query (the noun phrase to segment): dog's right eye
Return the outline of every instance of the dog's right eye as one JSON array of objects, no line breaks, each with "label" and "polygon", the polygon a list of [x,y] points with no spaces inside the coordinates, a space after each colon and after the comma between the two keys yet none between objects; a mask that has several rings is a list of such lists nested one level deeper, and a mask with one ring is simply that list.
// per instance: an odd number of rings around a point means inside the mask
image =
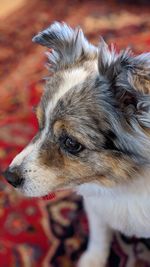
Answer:
[{"label": "dog's right eye", "polygon": [[62,149],[71,154],[76,155],[84,149],[84,146],[78,142],[78,141],[71,137],[67,136],[62,136],[61,138],[60,136],[59,142],[60,140],[60,145]]}]

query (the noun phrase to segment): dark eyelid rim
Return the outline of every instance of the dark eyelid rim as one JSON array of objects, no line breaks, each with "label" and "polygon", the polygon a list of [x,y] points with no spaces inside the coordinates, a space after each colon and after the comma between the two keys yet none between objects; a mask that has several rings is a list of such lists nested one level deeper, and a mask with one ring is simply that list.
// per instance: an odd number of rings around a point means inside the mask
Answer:
[{"label": "dark eyelid rim", "polygon": [[[60,145],[60,148],[64,150],[66,151],[65,152],[70,154],[76,156],[81,152],[82,152],[83,149],[85,149],[85,146],[78,141],[77,138],[76,138],[71,135],[70,135],[65,131],[63,132],[59,135],[58,141]],[[82,150],[78,152],[75,154],[74,154],[69,151],[65,150],[65,147],[64,149],[61,145],[61,142],[60,138],[61,140],[61,136],[63,140],[62,142],[68,138],[72,138],[70,139],[74,140],[82,146]]]}]

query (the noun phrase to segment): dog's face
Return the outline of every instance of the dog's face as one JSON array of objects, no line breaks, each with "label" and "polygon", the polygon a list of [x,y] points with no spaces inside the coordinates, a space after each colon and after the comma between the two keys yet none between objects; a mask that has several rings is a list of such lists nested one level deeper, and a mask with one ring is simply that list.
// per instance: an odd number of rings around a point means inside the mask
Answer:
[{"label": "dog's face", "polygon": [[12,162],[6,174],[8,181],[18,188],[22,192],[26,195],[31,196],[43,196],[57,189],[69,187],[73,188],[84,183],[95,183],[105,186],[113,186],[117,183],[123,183],[130,179],[135,179],[136,174],[140,172],[145,165],[149,163],[149,153],[150,149],[149,134],[150,120],[149,111],[150,95],[149,97],[150,73],[150,53],[135,57],[131,55],[130,51],[126,50],[118,54],[115,52],[113,46],[110,50],[102,39],[99,49],[90,44],[85,38],[81,30],[77,29],[73,30],[65,24],[55,23],[51,26],[37,35],[33,40],[52,49],[47,55],[50,61],[49,68],[54,74],[48,78],[45,91],[37,108],[36,113],[39,124],[39,130],[37,134],[30,143]]}]

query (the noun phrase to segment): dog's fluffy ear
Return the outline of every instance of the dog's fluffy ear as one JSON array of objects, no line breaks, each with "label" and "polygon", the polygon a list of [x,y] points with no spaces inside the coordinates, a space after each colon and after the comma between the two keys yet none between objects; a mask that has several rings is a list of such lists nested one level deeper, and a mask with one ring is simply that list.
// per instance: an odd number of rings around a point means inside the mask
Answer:
[{"label": "dog's fluffy ear", "polygon": [[75,63],[77,63],[84,59],[88,59],[93,58],[97,55],[97,48],[88,42],[80,28],[73,29],[66,24],[64,23],[55,22],[49,27],[41,32],[40,32],[33,38],[33,42],[35,42],[47,47],[51,49],[50,52],[46,53],[48,57],[50,64],[49,66],[52,71],[56,71],[62,69],[67,68],[71,65]]},{"label": "dog's fluffy ear", "polygon": [[131,121],[134,118],[142,126],[150,128],[150,53],[145,53],[138,56],[134,56],[130,49],[127,49],[118,53],[115,50],[114,46],[108,47],[106,43],[102,39],[101,41],[99,51],[98,64],[100,76],[102,79],[104,78],[108,85],[109,90],[114,98],[117,105],[123,112],[127,119]]}]

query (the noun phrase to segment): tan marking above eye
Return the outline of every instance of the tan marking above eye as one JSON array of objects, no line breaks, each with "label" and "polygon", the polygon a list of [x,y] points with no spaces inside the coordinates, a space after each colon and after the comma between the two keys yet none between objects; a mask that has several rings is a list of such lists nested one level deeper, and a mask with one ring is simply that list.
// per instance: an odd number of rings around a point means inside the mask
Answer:
[{"label": "tan marking above eye", "polygon": [[55,123],[53,125],[53,131],[55,136],[57,137],[61,134],[64,129],[68,135],[69,136],[76,139],[76,141],[85,146],[85,147],[89,147],[89,149],[90,149],[92,145],[91,144],[90,139],[86,138],[86,133],[85,135],[79,132],[78,129],[78,124],[73,122],[70,120],[71,121],[63,120],[57,120],[59,121],[55,121]]},{"label": "tan marking above eye", "polygon": [[76,136],[76,132],[72,129],[74,128],[70,126],[70,123],[64,120],[59,120],[55,122],[53,126],[54,135],[57,136],[59,136],[62,132],[64,130],[69,134],[67,135],[71,135],[78,139],[78,136]]},{"label": "tan marking above eye", "polygon": [[57,135],[55,136],[59,135],[59,134],[62,130],[62,129],[66,128],[65,125],[64,121],[60,120],[58,121],[56,121],[53,126],[54,135]]},{"label": "tan marking above eye", "polygon": [[73,137],[80,143],[81,142],[82,144],[82,136],[80,135],[76,132],[74,127],[73,126],[71,127],[69,122],[63,120],[59,120],[55,122],[53,126],[54,135],[57,136],[59,136],[62,132],[64,129],[67,133],[67,134]]},{"label": "tan marking above eye", "polygon": [[43,126],[44,124],[44,113],[42,107],[39,105],[38,105],[35,110],[36,115],[40,126]]}]

